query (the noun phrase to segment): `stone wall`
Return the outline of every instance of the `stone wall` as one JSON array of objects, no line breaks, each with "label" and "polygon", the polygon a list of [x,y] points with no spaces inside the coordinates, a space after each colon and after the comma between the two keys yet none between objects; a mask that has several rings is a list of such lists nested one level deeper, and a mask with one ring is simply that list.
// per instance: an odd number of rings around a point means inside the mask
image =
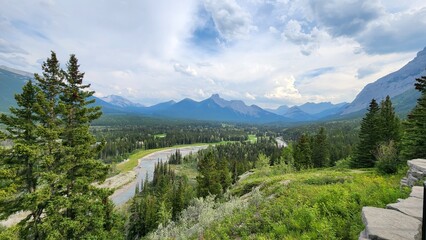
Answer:
[{"label": "stone wall", "polygon": [[401,181],[401,185],[403,186],[407,186],[412,187],[416,182],[420,181],[424,181],[426,178],[426,160],[424,159],[415,159],[407,161],[408,167],[409,165],[409,170],[407,171],[407,175]]},{"label": "stone wall", "polygon": [[417,240],[421,240],[422,215],[423,211],[423,204],[424,190],[423,186],[412,186],[416,183],[423,181],[426,176],[426,159],[414,159],[407,162],[409,169],[406,177],[401,180],[401,185],[412,187],[411,195],[406,199],[398,199],[398,203],[387,204],[386,209],[371,207],[363,207],[362,212],[362,219],[366,229],[360,233],[359,240],[375,239],[396,239]]}]

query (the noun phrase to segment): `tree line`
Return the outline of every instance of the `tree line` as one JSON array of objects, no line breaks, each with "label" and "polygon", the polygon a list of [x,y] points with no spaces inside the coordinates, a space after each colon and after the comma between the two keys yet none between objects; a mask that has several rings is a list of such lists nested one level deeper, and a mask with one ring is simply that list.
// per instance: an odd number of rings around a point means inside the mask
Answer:
[{"label": "tree line", "polygon": [[[175,126],[163,125],[153,127],[147,126],[129,126],[115,127],[109,126],[95,127],[91,130],[99,142],[103,142],[106,144],[99,154],[99,158],[108,163],[119,162],[127,158],[134,151],[138,149],[153,149],[173,146],[178,145],[198,143],[215,143],[223,141],[246,141],[248,137],[244,130],[239,128],[229,126],[197,124],[199,125],[190,124],[186,125],[182,124]],[[157,136],[161,133],[161,137]]]}]

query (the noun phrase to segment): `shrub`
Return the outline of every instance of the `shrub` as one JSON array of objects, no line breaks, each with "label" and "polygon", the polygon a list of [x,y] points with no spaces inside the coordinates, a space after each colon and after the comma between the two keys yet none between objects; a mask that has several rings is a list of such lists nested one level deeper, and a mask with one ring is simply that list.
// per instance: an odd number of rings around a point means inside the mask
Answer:
[{"label": "shrub", "polygon": [[397,150],[394,142],[392,141],[387,142],[389,143],[383,143],[379,145],[375,154],[377,159],[376,166],[378,172],[384,174],[393,174],[397,172],[399,163]]}]

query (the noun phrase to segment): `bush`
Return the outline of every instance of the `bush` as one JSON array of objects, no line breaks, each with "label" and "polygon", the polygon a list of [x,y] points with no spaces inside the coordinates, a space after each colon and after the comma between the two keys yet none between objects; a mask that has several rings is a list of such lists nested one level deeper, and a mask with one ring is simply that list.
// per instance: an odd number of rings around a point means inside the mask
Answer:
[{"label": "bush", "polygon": [[353,161],[351,157],[346,157],[346,158],[339,160],[335,163],[335,167],[339,169],[346,169],[350,168],[350,164],[352,160]]},{"label": "bush", "polygon": [[389,141],[391,142],[380,144],[375,154],[377,159],[376,166],[378,172],[384,174],[393,174],[397,172],[399,163],[397,150],[394,141]]}]

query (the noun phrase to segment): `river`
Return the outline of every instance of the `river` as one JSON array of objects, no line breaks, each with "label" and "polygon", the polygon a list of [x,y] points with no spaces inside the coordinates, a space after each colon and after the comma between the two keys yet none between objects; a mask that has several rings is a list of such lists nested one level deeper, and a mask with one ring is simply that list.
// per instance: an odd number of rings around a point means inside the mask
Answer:
[{"label": "river", "polygon": [[197,152],[208,147],[207,145],[204,146],[197,146],[176,148],[167,150],[159,151],[148,155],[140,159],[139,166],[133,170],[137,172],[137,176],[135,180],[119,189],[116,190],[110,198],[114,203],[117,206],[124,204],[134,196],[137,183],[140,183],[145,177],[148,173],[148,178],[151,182],[153,175],[155,164],[159,161],[168,161],[169,157],[172,153],[175,153],[177,149],[179,149],[183,157],[191,153]]}]

